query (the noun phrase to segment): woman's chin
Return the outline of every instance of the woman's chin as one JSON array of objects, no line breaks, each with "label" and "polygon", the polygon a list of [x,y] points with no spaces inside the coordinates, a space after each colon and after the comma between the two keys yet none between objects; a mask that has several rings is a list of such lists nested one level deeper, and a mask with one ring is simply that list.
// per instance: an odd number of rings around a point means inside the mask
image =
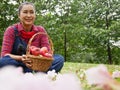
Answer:
[{"label": "woman's chin", "polygon": [[26,22],[25,25],[33,25],[33,22]]}]

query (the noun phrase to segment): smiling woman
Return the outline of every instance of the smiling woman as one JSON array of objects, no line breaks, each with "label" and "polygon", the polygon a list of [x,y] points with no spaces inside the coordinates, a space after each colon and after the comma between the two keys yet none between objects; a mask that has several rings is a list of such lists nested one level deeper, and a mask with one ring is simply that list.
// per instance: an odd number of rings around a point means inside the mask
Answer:
[{"label": "smiling woman", "polygon": [[[51,47],[47,36],[48,36],[46,31],[42,26],[38,26],[34,25],[35,17],[36,19],[35,6],[33,5],[34,4],[29,2],[25,2],[21,4],[18,9],[18,17],[20,21],[20,22],[10,26],[6,29],[4,35],[2,45],[1,56],[2,58],[0,60],[0,67],[6,66],[8,65],[19,66],[23,67],[24,72],[32,72],[33,70],[31,69],[32,65],[32,61],[25,55],[26,53],[26,49],[29,41],[33,35],[39,32],[44,33],[45,34],[36,36],[31,44],[31,45],[35,46],[39,48],[46,47],[48,49],[48,53],[50,53],[51,49]],[[57,72],[58,72],[62,69],[64,62],[64,57],[58,54],[54,54],[53,56],[54,60],[53,60],[52,64],[48,70],[53,70],[53,69]]]},{"label": "smiling woman", "polygon": [[35,18],[36,18],[35,12],[35,8],[33,4],[31,3],[30,5],[29,3],[25,5],[24,4],[26,3],[24,3],[20,5],[19,10],[19,17],[20,21],[22,24],[25,30],[26,31],[30,31],[33,23],[34,23]]}]

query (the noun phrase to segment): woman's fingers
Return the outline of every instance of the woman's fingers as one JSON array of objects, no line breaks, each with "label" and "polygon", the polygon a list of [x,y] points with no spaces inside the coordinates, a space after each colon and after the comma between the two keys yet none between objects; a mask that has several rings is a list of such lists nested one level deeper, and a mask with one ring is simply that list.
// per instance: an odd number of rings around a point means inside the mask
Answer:
[{"label": "woman's fingers", "polygon": [[32,64],[26,63],[26,66],[29,68],[33,67],[32,66]]},{"label": "woman's fingers", "polygon": [[32,62],[29,57],[25,56],[27,55],[22,55],[22,61],[26,66],[30,68],[31,66],[32,68]]},{"label": "woman's fingers", "polygon": [[29,59],[26,55],[22,55],[22,61],[25,62],[31,62],[30,57]]},{"label": "woman's fingers", "polygon": [[26,55],[22,55],[22,60],[23,62],[27,59]]}]

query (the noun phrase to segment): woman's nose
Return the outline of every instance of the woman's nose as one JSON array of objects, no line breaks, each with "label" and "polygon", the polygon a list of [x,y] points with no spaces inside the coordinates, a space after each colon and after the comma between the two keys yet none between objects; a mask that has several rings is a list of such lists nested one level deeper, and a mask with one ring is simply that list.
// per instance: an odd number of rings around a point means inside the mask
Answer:
[{"label": "woman's nose", "polygon": [[27,16],[30,17],[32,15],[29,13],[27,13]]}]

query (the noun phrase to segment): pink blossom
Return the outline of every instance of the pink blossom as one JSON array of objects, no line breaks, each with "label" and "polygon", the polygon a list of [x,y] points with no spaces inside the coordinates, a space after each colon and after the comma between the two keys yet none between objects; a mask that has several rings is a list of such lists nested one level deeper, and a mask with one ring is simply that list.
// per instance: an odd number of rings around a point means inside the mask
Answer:
[{"label": "pink blossom", "polygon": [[112,75],[113,78],[120,78],[120,71],[117,70],[113,72]]},{"label": "pink blossom", "polygon": [[[31,73],[23,73],[23,71],[21,67],[17,68],[12,66],[8,66],[8,67],[1,68],[0,71],[0,90],[82,90],[80,86],[81,86],[77,77],[78,76],[76,76],[72,74],[56,74],[56,73],[52,71],[53,72],[49,72],[49,74],[41,73],[43,72],[33,73],[35,74]],[[56,79],[54,80],[51,79],[54,78],[54,75]]]},{"label": "pink blossom", "polygon": [[53,86],[54,86],[53,90],[82,90],[80,81],[79,81],[78,77],[74,74],[70,74],[72,73],[68,74],[62,74],[64,75],[60,74],[58,75],[56,79],[57,80],[53,82]]},{"label": "pink blossom", "polygon": [[112,78],[106,67],[103,65],[98,65],[100,66],[89,68],[91,69],[86,70],[85,74],[86,72],[86,78],[89,84],[102,84],[108,82],[112,80]]},{"label": "pink blossom", "polygon": [[98,66],[91,68],[87,70],[86,71],[86,78],[89,84],[91,85],[95,85],[100,88],[102,88],[99,90],[120,90],[120,83],[119,83],[112,78],[112,77],[105,66],[106,65],[98,65]]}]

